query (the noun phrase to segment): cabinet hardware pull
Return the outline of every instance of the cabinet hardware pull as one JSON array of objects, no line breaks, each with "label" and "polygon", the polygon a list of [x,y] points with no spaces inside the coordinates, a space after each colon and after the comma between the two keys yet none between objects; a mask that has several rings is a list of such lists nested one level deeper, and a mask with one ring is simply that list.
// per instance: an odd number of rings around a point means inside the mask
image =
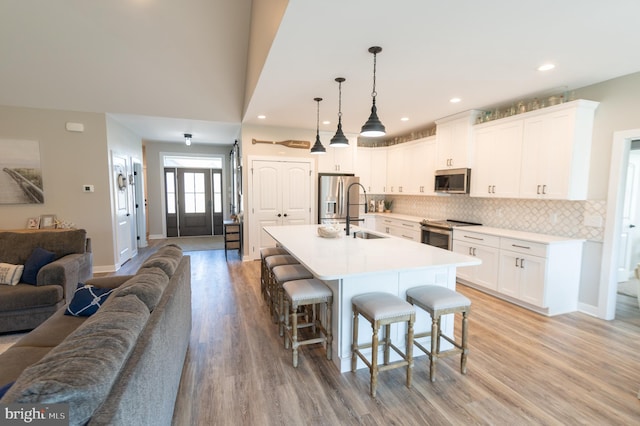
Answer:
[{"label": "cabinet hardware pull", "polygon": [[402,238],[403,236],[404,238],[413,240],[414,239],[410,236],[409,236],[402,234]]},{"label": "cabinet hardware pull", "polygon": [[519,260],[520,260],[519,258],[515,258],[515,267],[519,267]]},{"label": "cabinet hardware pull", "polygon": [[524,268],[524,263],[525,259],[520,259],[520,268]]},{"label": "cabinet hardware pull", "polygon": [[546,185],[543,185],[542,188],[542,194],[546,195]]},{"label": "cabinet hardware pull", "polygon": [[278,213],[277,217],[281,217],[283,215],[279,214]]},{"label": "cabinet hardware pull", "polygon": [[488,185],[488,193],[491,193],[491,185]]},{"label": "cabinet hardware pull", "polygon": [[540,194],[540,187],[542,186],[538,185],[537,186],[537,194]]},{"label": "cabinet hardware pull", "polygon": [[525,249],[531,249],[531,247],[523,246],[515,244],[512,244],[513,247]]},{"label": "cabinet hardware pull", "polygon": [[473,256],[476,256],[476,248],[473,248]]},{"label": "cabinet hardware pull", "polygon": [[492,188],[492,193],[495,194],[495,185],[493,185]]},{"label": "cabinet hardware pull", "polygon": [[465,238],[481,241],[485,241],[484,240],[483,238],[474,237],[466,235],[462,236]]},{"label": "cabinet hardware pull", "polygon": [[413,224],[409,224],[403,223],[400,225],[413,228],[414,226]]},{"label": "cabinet hardware pull", "polygon": [[469,253],[467,254],[472,255],[472,249],[473,248],[469,247]]}]

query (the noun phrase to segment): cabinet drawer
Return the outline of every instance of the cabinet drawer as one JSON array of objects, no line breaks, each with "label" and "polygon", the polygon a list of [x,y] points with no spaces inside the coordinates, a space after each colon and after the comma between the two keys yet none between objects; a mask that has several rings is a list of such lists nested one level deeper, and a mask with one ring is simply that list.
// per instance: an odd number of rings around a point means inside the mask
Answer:
[{"label": "cabinet drawer", "polygon": [[521,240],[508,238],[501,238],[500,243],[500,247],[501,249],[513,251],[518,253],[527,254],[540,257],[547,257],[547,246],[544,244]]},{"label": "cabinet drawer", "polygon": [[454,240],[464,241],[468,243],[473,244],[484,245],[497,248],[500,247],[500,237],[492,235],[487,235],[455,229],[453,231],[453,236]]},{"label": "cabinet drawer", "polygon": [[240,226],[238,225],[225,225],[226,231],[228,233],[238,233],[240,230]]},{"label": "cabinet drawer", "polygon": [[238,241],[227,241],[225,244],[226,249],[239,249],[240,247],[240,242]]},{"label": "cabinet drawer", "polygon": [[229,242],[232,241],[239,241],[239,234],[235,233],[237,234],[226,234],[225,239],[225,241]]}]

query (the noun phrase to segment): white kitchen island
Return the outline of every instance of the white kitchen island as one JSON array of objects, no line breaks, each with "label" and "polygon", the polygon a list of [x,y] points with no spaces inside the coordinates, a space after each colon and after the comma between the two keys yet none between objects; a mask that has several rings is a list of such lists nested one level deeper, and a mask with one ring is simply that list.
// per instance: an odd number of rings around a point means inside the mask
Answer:
[{"label": "white kitchen island", "polygon": [[[362,239],[343,235],[337,238],[322,238],[317,235],[318,225],[294,225],[290,226],[270,226],[263,228],[277,243],[286,249],[317,278],[324,281],[333,291],[333,361],[341,372],[349,371],[351,358],[352,318],[351,298],[355,295],[373,291],[383,291],[397,295],[404,299],[408,288],[423,285],[441,285],[454,290],[456,285],[456,268],[481,264],[479,259],[368,230],[366,232],[385,236],[378,239]],[[415,332],[430,330],[429,315],[418,309]],[[401,348],[404,344],[405,326],[395,324],[391,330],[393,341]],[[371,337],[371,328],[367,321],[360,321],[359,336],[365,341]],[[451,314],[442,318],[443,331],[449,334],[453,333],[453,318]],[[359,360],[359,369],[366,366]],[[352,232],[360,229],[354,226]]]}]

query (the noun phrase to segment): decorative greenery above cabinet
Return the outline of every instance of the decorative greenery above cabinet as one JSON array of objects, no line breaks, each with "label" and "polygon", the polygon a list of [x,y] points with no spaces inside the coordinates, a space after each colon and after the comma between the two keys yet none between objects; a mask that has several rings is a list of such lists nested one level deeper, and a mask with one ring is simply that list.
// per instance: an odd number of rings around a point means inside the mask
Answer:
[{"label": "decorative greenery above cabinet", "polygon": [[473,128],[475,159],[471,180],[471,196],[484,197],[571,200],[586,200],[587,196],[594,112],[600,103],[586,100],[575,101],[477,125]]}]

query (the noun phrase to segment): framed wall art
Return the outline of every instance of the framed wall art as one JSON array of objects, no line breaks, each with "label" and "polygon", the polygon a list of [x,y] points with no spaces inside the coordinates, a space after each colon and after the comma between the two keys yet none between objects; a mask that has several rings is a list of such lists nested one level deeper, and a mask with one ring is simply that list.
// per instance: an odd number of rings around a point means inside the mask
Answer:
[{"label": "framed wall art", "polygon": [[0,139],[0,204],[42,204],[44,200],[42,174],[40,162],[39,141]]}]

